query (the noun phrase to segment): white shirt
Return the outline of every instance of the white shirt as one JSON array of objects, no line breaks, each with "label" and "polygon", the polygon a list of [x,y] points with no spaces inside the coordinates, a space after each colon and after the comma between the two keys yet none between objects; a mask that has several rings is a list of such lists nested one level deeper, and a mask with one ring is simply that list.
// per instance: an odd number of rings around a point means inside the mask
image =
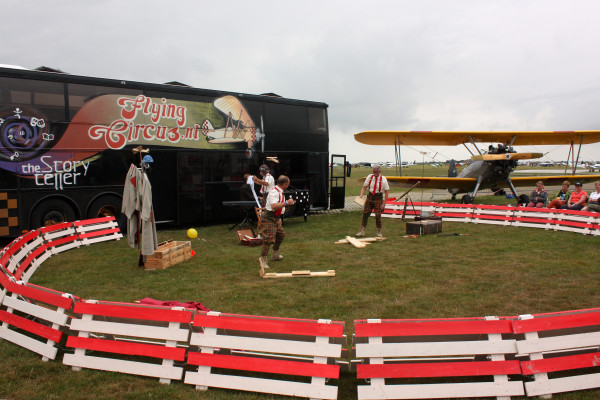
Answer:
[{"label": "white shirt", "polygon": [[389,190],[389,185],[387,179],[381,174],[376,178],[373,173],[367,176],[367,177],[363,186],[367,187],[368,191],[374,194],[382,192]]},{"label": "white shirt", "polygon": [[591,192],[589,196],[589,201],[591,204],[595,204],[599,203],[600,197],[600,193],[596,192]]},{"label": "white shirt", "polygon": [[260,189],[261,194],[268,193],[275,187],[275,184],[273,176],[271,174],[267,173],[267,174],[264,178],[263,176],[263,180],[267,182],[269,184],[266,186],[261,186],[261,191]]},{"label": "white shirt", "polygon": [[[285,202],[285,197],[283,193],[283,190],[277,186],[271,190],[268,194],[268,195],[265,208],[269,211],[275,211],[271,206],[272,204],[277,203]],[[283,207],[281,213],[285,213],[285,207]]]}]

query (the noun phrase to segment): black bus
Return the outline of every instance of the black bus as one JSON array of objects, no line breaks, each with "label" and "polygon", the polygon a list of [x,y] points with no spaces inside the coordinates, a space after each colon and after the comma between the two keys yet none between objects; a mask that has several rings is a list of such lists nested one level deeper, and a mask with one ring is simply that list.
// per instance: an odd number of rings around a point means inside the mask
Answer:
[{"label": "black bus", "polygon": [[240,189],[244,174],[257,174],[259,165],[268,162],[276,179],[279,174],[289,175],[294,189],[308,191],[310,207],[327,208],[328,148],[329,140],[326,103],[287,99],[274,95],[252,95],[194,88],[174,82],[170,84],[156,84],[77,76],[64,73],[0,67],[0,236],[18,236],[24,231],[57,222],[119,214],[124,180],[130,164],[140,164],[140,154],[133,149],[148,149],[153,160],[148,174],[153,190],[153,202],[156,221],[184,225],[205,224],[233,219],[236,210],[223,206],[223,201],[240,201]]}]

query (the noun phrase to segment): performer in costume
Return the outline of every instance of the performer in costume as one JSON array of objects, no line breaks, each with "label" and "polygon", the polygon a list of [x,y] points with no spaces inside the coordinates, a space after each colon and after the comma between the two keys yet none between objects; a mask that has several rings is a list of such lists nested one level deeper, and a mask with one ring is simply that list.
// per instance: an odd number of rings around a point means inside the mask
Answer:
[{"label": "performer in costume", "polygon": [[266,201],[265,209],[262,214],[260,233],[263,240],[262,252],[259,261],[262,274],[268,268],[267,259],[270,246],[273,245],[273,250],[272,261],[279,261],[284,258],[279,252],[279,248],[285,237],[285,232],[282,225],[281,217],[285,212],[285,207],[295,204],[293,199],[285,200],[284,191],[288,188],[290,181],[287,176],[282,175],[277,179],[277,184],[268,194]]},{"label": "performer in costume", "polygon": [[361,227],[359,232],[354,236],[359,237],[364,237],[368,218],[372,211],[374,211],[376,217],[377,237],[382,237],[382,230],[381,215],[385,207],[389,194],[389,186],[386,178],[381,173],[381,166],[377,165],[373,167],[373,173],[368,175],[363,186],[360,194],[360,198],[362,198],[366,190],[368,193],[363,210]]},{"label": "performer in costume", "polygon": [[273,177],[270,173],[270,168],[264,164],[259,167],[259,172],[263,179],[262,179],[264,183],[259,183],[262,185],[260,191],[262,198],[263,198],[262,202],[263,208],[266,203],[266,199],[271,190],[275,187],[275,182]]}]

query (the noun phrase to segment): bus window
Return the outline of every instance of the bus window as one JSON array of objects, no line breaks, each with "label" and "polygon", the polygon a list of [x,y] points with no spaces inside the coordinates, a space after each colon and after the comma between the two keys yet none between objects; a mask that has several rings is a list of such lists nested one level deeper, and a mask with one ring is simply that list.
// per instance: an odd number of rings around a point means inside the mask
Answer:
[{"label": "bus window", "polygon": [[320,133],[327,134],[327,119],[326,110],[322,108],[308,108],[309,114],[310,133]]},{"label": "bus window", "polygon": [[[71,119],[81,107],[82,108],[85,103],[95,97],[106,94],[120,94],[134,96],[142,93],[140,89],[131,89],[108,86],[102,86],[78,84],[69,83],[67,86],[69,105],[69,115]],[[95,121],[95,123],[102,123],[106,121]]]},{"label": "bus window", "polygon": [[296,106],[271,103],[265,103],[265,113],[266,117],[265,124],[265,131],[268,132],[303,133],[308,132],[308,127],[307,108],[302,106]]},{"label": "bus window", "polygon": [[0,77],[0,108],[13,110],[17,108],[24,109],[33,109],[54,121],[65,121],[65,110],[64,83]]}]

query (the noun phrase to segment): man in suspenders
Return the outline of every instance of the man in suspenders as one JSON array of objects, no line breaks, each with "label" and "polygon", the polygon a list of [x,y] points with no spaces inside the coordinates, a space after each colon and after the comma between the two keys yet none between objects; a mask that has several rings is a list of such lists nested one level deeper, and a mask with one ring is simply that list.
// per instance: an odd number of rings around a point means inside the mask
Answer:
[{"label": "man in suspenders", "polygon": [[259,172],[263,179],[259,184],[261,184],[260,194],[262,198],[262,206],[264,207],[266,203],[266,199],[271,190],[275,187],[275,182],[273,177],[270,173],[270,168],[264,164],[259,167]]},{"label": "man in suspenders", "polygon": [[281,175],[277,180],[277,185],[267,194],[265,209],[262,214],[261,223],[260,234],[263,240],[262,252],[259,260],[261,271],[261,275],[264,274],[264,269],[268,269],[267,259],[269,248],[273,243],[273,254],[271,258],[272,261],[279,261],[283,259],[283,256],[279,254],[279,248],[285,237],[285,232],[282,225],[281,217],[285,212],[285,207],[295,204],[293,199],[285,200],[284,191],[288,188],[290,181],[287,176]]},{"label": "man in suspenders", "polygon": [[373,173],[368,175],[363,186],[360,194],[360,198],[362,198],[366,190],[368,193],[363,210],[362,219],[362,224],[360,230],[355,236],[358,237],[364,237],[368,218],[372,211],[375,211],[377,231],[377,237],[382,237],[381,228],[382,230],[381,216],[388,198],[389,192],[389,186],[386,178],[381,175],[381,166],[377,165],[373,167]]}]

